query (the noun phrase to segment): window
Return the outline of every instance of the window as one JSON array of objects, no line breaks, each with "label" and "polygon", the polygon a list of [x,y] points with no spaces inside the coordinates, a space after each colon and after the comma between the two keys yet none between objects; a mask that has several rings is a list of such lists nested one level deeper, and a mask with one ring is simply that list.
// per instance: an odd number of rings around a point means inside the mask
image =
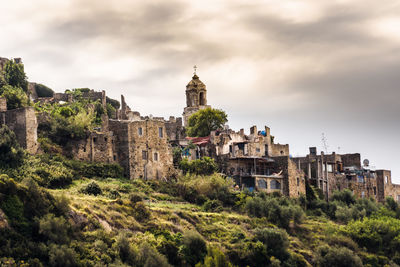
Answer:
[{"label": "window", "polygon": [[364,183],[364,176],[360,175],[359,176],[358,174],[357,179],[359,183]]},{"label": "window", "polygon": [[97,139],[95,136],[93,139],[94,144],[95,142],[96,144]]},{"label": "window", "polygon": [[115,162],[117,158],[115,154],[113,157],[113,158]]},{"label": "window", "polygon": [[268,145],[265,145],[265,155],[267,158],[268,154]]},{"label": "window", "polygon": [[142,153],[142,158],[143,160],[147,160],[147,151],[143,150]]},{"label": "window", "polygon": [[333,169],[331,164],[326,165],[328,166],[328,172],[333,172]]},{"label": "window", "polygon": [[260,152],[260,148],[256,148],[256,152],[260,153],[258,152]]},{"label": "window", "polygon": [[158,161],[158,153],[154,153],[153,158],[154,161]]},{"label": "window", "polygon": [[86,152],[86,147],[83,147],[83,152]]},{"label": "window", "polygon": [[280,154],[283,155],[284,155],[284,151],[280,151]]},{"label": "window", "polygon": [[159,127],[159,137],[162,138],[163,138],[163,128],[161,127]]},{"label": "window", "polygon": [[259,179],[258,181],[257,179],[257,184],[259,189],[267,189],[267,184],[265,180],[263,179]]},{"label": "window", "polygon": [[365,198],[365,192],[363,190],[361,193],[361,198]]},{"label": "window", "polygon": [[300,184],[300,180],[301,179],[297,178],[297,186],[301,185]]},{"label": "window", "polygon": [[275,180],[271,180],[270,184],[270,188],[273,189],[281,189],[281,183],[279,181]]},{"label": "window", "polygon": [[376,195],[376,186],[373,187],[374,195]]},{"label": "window", "polygon": [[138,130],[138,135],[141,136],[143,135],[143,132],[142,127],[139,127]]},{"label": "window", "polygon": [[388,176],[385,176],[385,182],[387,185],[388,181]]},{"label": "window", "polygon": [[105,136],[104,141],[107,142],[108,140],[107,136],[106,138]]},{"label": "window", "polygon": [[400,195],[397,195],[397,202],[400,202]]}]

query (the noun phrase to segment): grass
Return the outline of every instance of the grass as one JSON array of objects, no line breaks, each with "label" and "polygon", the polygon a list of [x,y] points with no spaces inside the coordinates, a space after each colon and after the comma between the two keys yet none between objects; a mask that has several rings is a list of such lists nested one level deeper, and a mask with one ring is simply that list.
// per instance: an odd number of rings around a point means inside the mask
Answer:
[{"label": "grass", "polygon": [[[70,205],[75,212],[86,217],[89,222],[84,231],[85,236],[91,237],[100,231],[112,232],[116,235],[121,231],[126,231],[134,233],[130,238],[138,243],[147,242],[154,245],[159,244],[161,236],[156,236],[151,232],[155,229],[161,229],[176,233],[182,233],[188,230],[195,230],[205,238],[209,244],[220,246],[223,250],[231,248],[240,241],[253,239],[254,228],[271,227],[276,227],[264,218],[253,218],[229,209],[221,212],[205,212],[200,206],[186,202],[179,198],[167,194],[154,191],[150,185],[140,180],[125,180],[107,178],[103,180],[83,179],[73,181],[72,185],[65,189],[48,190],[56,196],[64,195],[70,199]],[[327,243],[328,238],[338,232],[340,225],[322,217],[307,217],[301,225],[289,230],[290,252],[304,258],[311,263],[315,257],[316,248]],[[134,192],[140,193],[144,198],[144,203],[152,215],[145,222],[138,222],[134,216],[134,210],[128,196]],[[83,194],[79,190],[94,180],[102,189],[102,194],[97,196]],[[120,198],[114,199],[109,196],[110,191],[118,191]]]}]

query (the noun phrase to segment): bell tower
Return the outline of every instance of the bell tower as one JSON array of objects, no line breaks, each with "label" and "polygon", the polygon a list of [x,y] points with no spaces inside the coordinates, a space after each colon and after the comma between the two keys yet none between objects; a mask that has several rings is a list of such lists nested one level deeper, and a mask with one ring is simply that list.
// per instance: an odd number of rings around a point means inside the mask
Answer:
[{"label": "bell tower", "polygon": [[194,113],[201,109],[211,107],[207,105],[207,92],[205,84],[200,80],[196,73],[197,68],[198,67],[194,66],[194,74],[191,81],[187,84],[186,89],[186,106],[184,109],[183,116],[184,122],[184,126],[187,126],[188,124],[189,117]]}]

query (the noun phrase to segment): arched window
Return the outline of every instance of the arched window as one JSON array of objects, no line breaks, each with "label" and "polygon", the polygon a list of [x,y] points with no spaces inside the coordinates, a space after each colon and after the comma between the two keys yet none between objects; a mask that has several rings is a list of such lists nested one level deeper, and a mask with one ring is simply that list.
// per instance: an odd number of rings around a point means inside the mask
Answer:
[{"label": "arched window", "polygon": [[205,105],[205,101],[204,92],[200,92],[199,97],[199,105]]}]

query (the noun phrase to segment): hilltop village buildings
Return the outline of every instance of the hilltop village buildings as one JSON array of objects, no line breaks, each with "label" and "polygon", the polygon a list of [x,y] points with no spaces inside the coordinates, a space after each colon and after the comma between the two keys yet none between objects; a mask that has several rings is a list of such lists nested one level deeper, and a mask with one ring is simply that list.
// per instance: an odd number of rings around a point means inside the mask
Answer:
[{"label": "hilltop village buildings", "polygon": [[[400,202],[400,186],[392,183],[390,170],[374,170],[365,163],[361,165],[361,154],[318,154],[315,147],[311,147],[308,156],[292,158],[289,153],[289,145],[276,143],[267,126],[259,129],[255,126],[251,127],[250,134],[245,134],[244,128],[237,131],[226,128],[213,132],[207,137],[190,138],[185,135],[185,128],[191,115],[199,110],[208,108],[206,86],[195,73],[186,87],[186,106],[183,111],[183,118],[171,117],[167,119],[150,116],[141,116],[139,112],[132,111],[121,96],[121,106],[111,117],[103,113],[101,127],[91,132],[86,139],[69,142],[71,153],[74,158],[82,160],[120,164],[124,169],[126,176],[132,179],[168,179],[176,170],[173,161],[172,151],[173,147],[187,148],[182,156],[192,160],[207,156],[215,159],[221,173],[234,180],[237,188],[270,192],[277,191],[291,197],[296,197],[306,193],[306,181],[320,189],[327,198],[336,190],[349,189],[360,198],[372,197],[378,201],[382,201],[389,196]],[[41,150],[37,140],[37,128],[45,119],[41,113],[36,113],[33,107],[8,110],[6,100],[0,97],[0,125],[5,124],[14,131],[20,144],[30,153],[34,154]],[[29,83],[28,90],[32,101],[43,103],[60,103],[74,101],[73,95],[65,93],[54,93],[53,97],[38,98],[33,83]],[[105,91],[98,92],[91,90],[82,93],[82,97],[95,101],[99,100],[106,109],[106,96]],[[8,59],[0,58],[0,72]],[[14,59],[15,63],[22,64],[21,59]]]}]

